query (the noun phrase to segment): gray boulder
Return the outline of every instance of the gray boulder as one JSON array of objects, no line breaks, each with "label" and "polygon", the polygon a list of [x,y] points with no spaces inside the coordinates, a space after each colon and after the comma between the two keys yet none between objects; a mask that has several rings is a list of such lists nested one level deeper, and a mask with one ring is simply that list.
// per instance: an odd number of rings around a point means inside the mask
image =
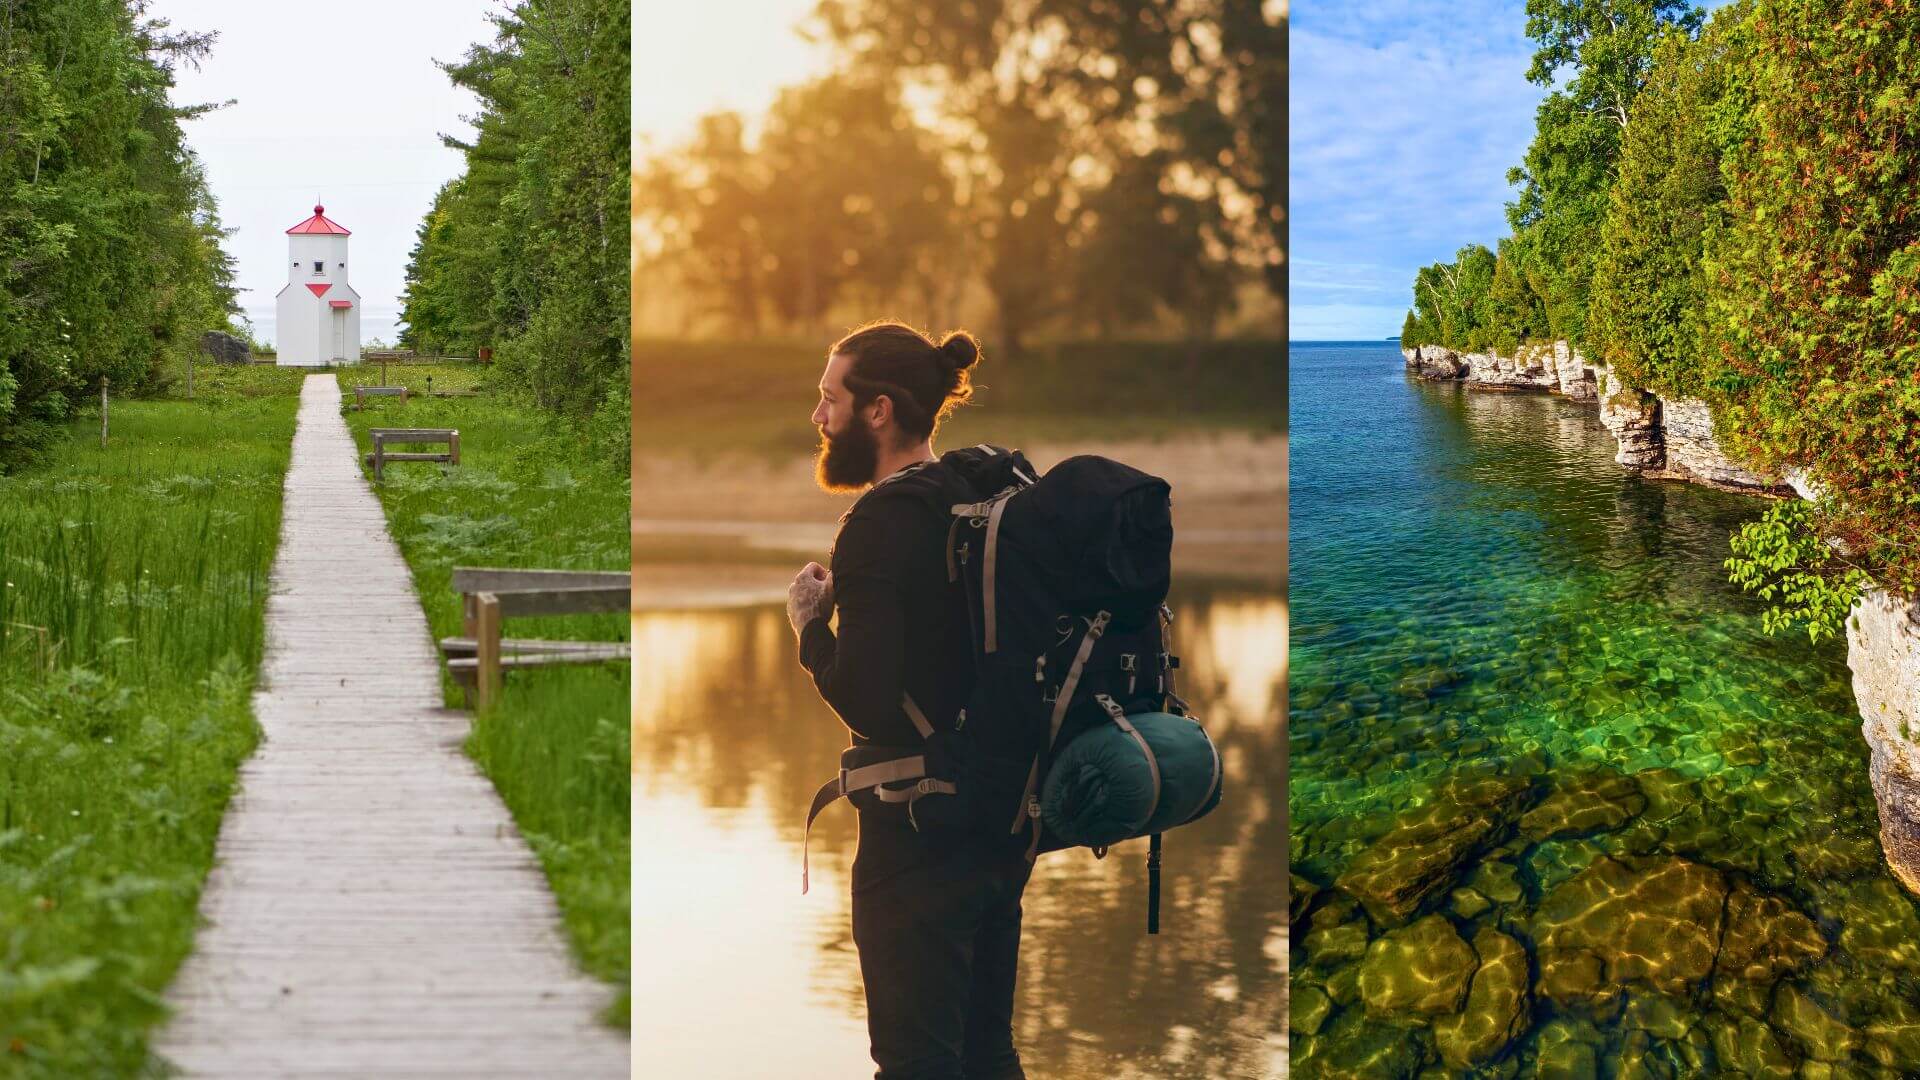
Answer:
[{"label": "gray boulder", "polygon": [[229,364],[245,364],[251,361],[250,347],[247,342],[221,331],[208,331],[201,335],[201,347],[216,363]]}]

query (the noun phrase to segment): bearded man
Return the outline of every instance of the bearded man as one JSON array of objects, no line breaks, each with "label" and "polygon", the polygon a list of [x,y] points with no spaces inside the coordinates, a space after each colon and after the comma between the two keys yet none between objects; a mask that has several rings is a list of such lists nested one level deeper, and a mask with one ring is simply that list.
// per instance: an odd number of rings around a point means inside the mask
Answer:
[{"label": "bearded man", "polygon": [[[972,395],[969,373],[980,357],[975,339],[960,331],[937,342],[897,322],[860,328],[831,347],[812,421],[822,436],[815,477],[826,491],[863,493],[844,517],[827,568],[810,562],[790,585],[788,615],[798,638],[800,662],[851,733],[853,745],[908,749],[922,745],[922,733],[903,701],[918,702],[932,717],[951,718],[963,707],[974,678],[971,635],[963,587],[950,581],[945,562],[946,514],[925,499],[872,497],[890,485],[918,486],[943,468],[931,446],[938,424]],[[1012,1013],[1021,920],[1021,897],[1031,869],[1022,837],[939,837],[919,832],[904,806],[869,797],[851,799],[859,812],[859,840],[852,872],[852,930],[862,972],[876,1080],[1006,1080],[1025,1077],[1012,1040]]]}]

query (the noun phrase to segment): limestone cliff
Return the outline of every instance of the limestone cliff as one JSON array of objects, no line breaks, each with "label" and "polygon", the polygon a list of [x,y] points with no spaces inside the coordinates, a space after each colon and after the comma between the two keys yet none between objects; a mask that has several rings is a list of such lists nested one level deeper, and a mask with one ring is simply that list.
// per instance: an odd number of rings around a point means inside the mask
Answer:
[{"label": "limestone cliff", "polygon": [[1466,353],[1431,344],[1401,349],[1409,369],[1423,379],[1461,382],[1472,389],[1541,390],[1597,405],[1601,421],[1621,444],[1616,459],[1624,466],[1651,477],[1682,480],[1720,489],[1784,497],[1794,493],[1783,479],[1763,475],[1734,463],[1715,439],[1711,410],[1701,399],[1662,396],[1623,384],[1607,366],[1589,361],[1565,341],[1521,346],[1511,358],[1492,353]]},{"label": "limestone cliff", "polygon": [[1881,821],[1881,844],[1891,871],[1910,891],[1920,895],[1920,602],[1872,590],[1857,603],[1847,622],[1848,658],[1857,705],[1863,720],[1862,731],[1871,753],[1870,777]]}]

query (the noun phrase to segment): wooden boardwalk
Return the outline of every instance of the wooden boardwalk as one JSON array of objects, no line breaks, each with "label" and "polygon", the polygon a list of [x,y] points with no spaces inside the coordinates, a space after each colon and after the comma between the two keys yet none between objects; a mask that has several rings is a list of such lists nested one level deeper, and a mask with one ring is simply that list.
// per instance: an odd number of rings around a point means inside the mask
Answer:
[{"label": "wooden boardwalk", "polygon": [[461,750],[469,719],[443,707],[435,645],[382,510],[361,475],[333,373],[305,380],[285,490],[282,532],[267,610],[267,655],[253,704],[264,733],[223,822],[214,866],[200,905],[205,924],[168,995],[175,1014],[154,1047],[191,1076],[264,1078],[313,1076],[626,1077],[627,1035],[597,1021],[612,992],[574,968],[545,879],[491,784]]}]

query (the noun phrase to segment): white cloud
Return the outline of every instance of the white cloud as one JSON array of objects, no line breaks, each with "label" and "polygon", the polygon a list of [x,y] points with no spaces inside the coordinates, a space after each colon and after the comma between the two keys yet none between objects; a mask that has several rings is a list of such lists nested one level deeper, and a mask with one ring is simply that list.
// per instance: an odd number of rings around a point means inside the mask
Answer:
[{"label": "white cloud", "polygon": [[1481,1],[1456,4],[1296,5],[1291,48],[1290,223],[1294,272],[1290,284],[1294,338],[1375,338],[1398,332],[1417,266],[1448,257],[1466,243],[1494,244],[1507,230],[1503,205],[1512,196],[1505,172],[1519,162],[1533,133],[1534,111],[1544,91],[1524,79],[1533,48],[1524,36],[1525,13],[1521,3]]}]

